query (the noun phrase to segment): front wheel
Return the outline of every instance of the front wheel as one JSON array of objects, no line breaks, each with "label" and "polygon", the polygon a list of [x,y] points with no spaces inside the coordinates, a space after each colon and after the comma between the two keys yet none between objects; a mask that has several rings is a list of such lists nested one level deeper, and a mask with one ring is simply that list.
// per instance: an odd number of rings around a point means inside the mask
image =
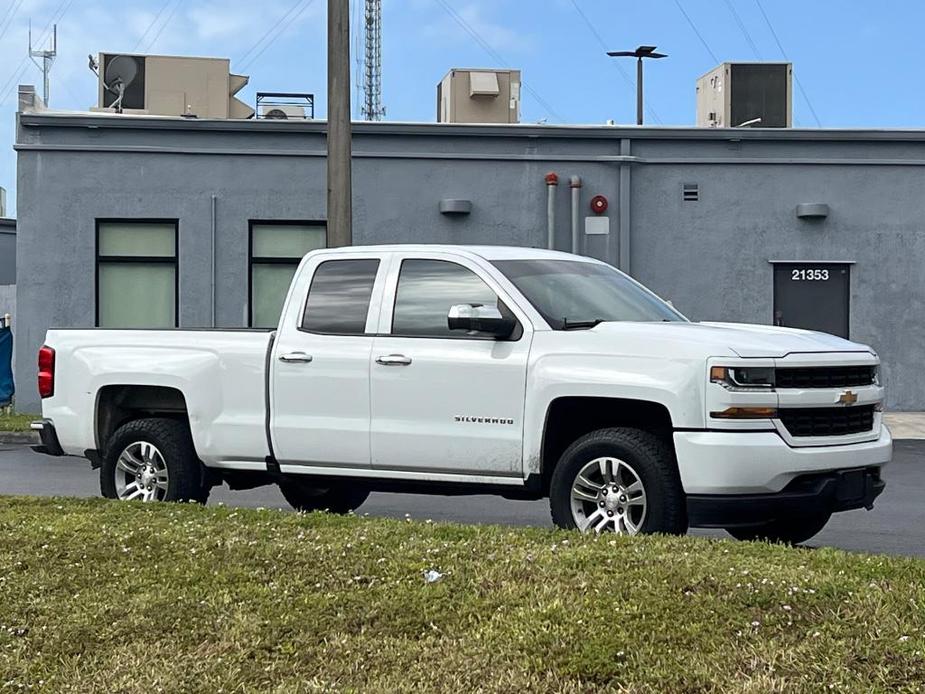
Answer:
[{"label": "front wheel", "polygon": [[550,485],[550,503],[552,520],[560,528],[577,529],[583,532],[612,532],[630,535],[650,533],[684,534],[687,529],[686,503],[673,453],[668,443],[648,432],[627,428],[615,428],[595,431],[580,438],[564,452],[553,473]]},{"label": "front wheel", "polygon": [[745,541],[764,540],[772,543],[797,544],[807,541],[821,531],[830,519],[831,513],[827,512],[806,516],[779,519],[755,525],[725,528],[727,532],[735,539]]},{"label": "front wheel", "polygon": [[196,454],[188,426],[177,420],[162,418],[144,418],[124,424],[111,436],[100,470],[100,485],[102,494],[105,498],[148,502],[159,501],[194,501],[206,503],[210,487],[205,483],[203,467]]},{"label": "front wheel", "polygon": [[297,477],[287,477],[279,482],[279,487],[284,498],[295,510],[304,512],[319,511],[327,511],[339,514],[345,514],[357,509],[369,496],[369,489],[359,481],[333,481],[322,484],[308,479],[301,479]]}]

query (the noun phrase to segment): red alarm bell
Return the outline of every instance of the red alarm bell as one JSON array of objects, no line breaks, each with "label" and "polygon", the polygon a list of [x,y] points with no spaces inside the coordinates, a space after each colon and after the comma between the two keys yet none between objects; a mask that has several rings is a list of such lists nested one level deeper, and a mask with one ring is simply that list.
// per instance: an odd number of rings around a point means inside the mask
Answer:
[{"label": "red alarm bell", "polygon": [[602,195],[596,195],[591,198],[590,203],[591,210],[596,214],[603,214],[608,208],[608,201],[606,197]]}]

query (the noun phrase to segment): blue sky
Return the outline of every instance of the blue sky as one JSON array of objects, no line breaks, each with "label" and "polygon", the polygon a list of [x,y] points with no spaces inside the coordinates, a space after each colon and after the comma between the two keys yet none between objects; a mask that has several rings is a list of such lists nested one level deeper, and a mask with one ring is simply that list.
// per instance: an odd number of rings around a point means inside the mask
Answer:
[{"label": "blue sky", "polygon": [[[632,61],[622,63],[625,74],[602,51],[653,43],[671,57],[649,65],[646,74],[647,120],[653,124],[690,125],[694,119],[694,86],[696,78],[723,60],[781,60],[784,49],[808,98],[794,88],[794,123],[801,127],[861,127],[924,127],[925,96],[920,88],[925,57],[921,29],[925,24],[925,3],[904,0],[662,0],[383,0],[383,98],[389,120],[435,121],[435,85],[449,67],[520,67],[526,87],[521,120],[575,123],[634,122],[635,110]],[[325,115],[325,0],[0,0],[0,183],[14,198],[16,158],[12,150],[16,83],[41,84],[41,73],[25,58],[29,18],[36,40],[54,20],[58,23],[58,59],[53,69],[51,104],[54,108],[85,109],[96,100],[96,79],[87,68],[87,53],[128,51],[232,57],[232,69],[252,77],[241,97],[252,103],[254,91],[315,91],[318,117]],[[887,47],[883,58],[870,54],[880,45]]]}]

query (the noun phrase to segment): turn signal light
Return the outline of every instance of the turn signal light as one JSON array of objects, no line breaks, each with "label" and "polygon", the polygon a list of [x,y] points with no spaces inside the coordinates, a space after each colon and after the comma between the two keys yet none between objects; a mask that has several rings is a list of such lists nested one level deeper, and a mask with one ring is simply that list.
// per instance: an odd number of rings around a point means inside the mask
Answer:
[{"label": "turn signal light", "polygon": [[38,390],[41,398],[48,398],[54,396],[55,349],[43,344],[38,353]]},{"label": "turn signal light", "polygon": [[777,409],[772,407],[731,407],[719,412],[711,412],[711,418],[728,419],[764,419],[775,418],[779,415]]}]

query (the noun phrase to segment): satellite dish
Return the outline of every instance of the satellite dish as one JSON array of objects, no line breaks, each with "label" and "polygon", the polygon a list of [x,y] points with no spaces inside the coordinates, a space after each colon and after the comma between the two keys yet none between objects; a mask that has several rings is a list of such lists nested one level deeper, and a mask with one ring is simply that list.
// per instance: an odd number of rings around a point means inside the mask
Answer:
[{"label": "satellite dish", "polygon": [[264,118],[269,119],[288,119],[289,117],[287,113],[281,109],[277,108],[274,108],[269,110],[264,113]]},{"label": "satellite dish", "polygon": [[126,89],[136,79],[138,68],[135,58],[123,55],[118,55],[108,59],[104,73],[104,85],[107,90],[117,95],[116,100],[112,103],[115,110],[120,113],[122,112],[122,103]]}]

